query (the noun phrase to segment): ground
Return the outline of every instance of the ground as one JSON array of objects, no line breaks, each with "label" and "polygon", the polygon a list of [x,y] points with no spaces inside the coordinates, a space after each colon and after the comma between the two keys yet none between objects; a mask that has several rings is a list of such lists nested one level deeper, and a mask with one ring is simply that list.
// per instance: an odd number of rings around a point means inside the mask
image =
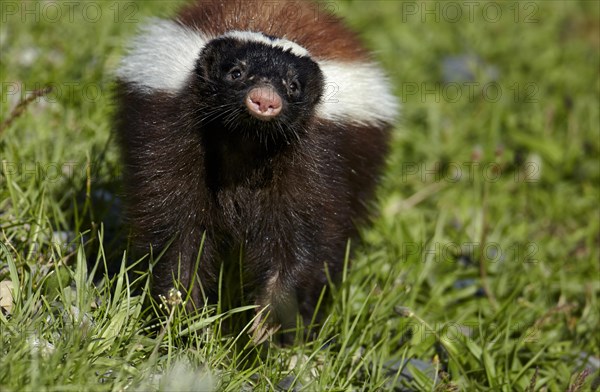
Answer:
[{"label": "ground", "polygon": [[[392,151],[378,194],[373,224],[365,228],[343,283],[336,286],[331,315],[317,339],[291,347],[251,346],[245,334],[227,335],[220,325],[233,315],[211,307],[194,316],[186,315],[174,292],[173,308],[157,334],[148,331],[153,310],[143,307],[146,277],[126,273],[127,245],[120,223],[118,152],[111,135],[111,74],[123,52],[124,43],[148,16],[171,16],[179,2],[160,1],[34,2],[3,1],[0,5],[0,161],[0,391],[79,390],[312,390],[335,391],[415,390],[570,391],[596,389],[600,383],[599,304],[600,89],[600,9],[596,1],[450,2],[354,1],[320,4],[346,18],[385,68],[403,109],[393,133]],[[94,279],[94,270],[111,272],[103,279]]]}]

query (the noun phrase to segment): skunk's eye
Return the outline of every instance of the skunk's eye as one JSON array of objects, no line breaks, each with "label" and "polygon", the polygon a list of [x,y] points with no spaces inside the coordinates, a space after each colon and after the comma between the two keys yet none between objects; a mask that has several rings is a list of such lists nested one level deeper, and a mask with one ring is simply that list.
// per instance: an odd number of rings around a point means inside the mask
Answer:
[{"label": "skunk's eye", "polygon": [[298,95],[300,92],[300,85],[298,81],[297,80],[293,80],[287,84],[288,92],[288,94],[293,95]]},{"label": "skunk's eye", "polygon": [[239,67],[235,67],[229,71],[227,77],[231,80],[235,80],[240,78],[243,76],[243,72]]}]

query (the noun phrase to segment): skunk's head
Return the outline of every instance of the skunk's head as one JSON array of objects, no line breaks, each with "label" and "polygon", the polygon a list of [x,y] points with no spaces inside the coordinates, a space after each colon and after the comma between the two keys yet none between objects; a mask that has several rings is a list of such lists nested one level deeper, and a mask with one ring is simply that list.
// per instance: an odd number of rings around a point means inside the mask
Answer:
[{"label": "skunk's head", "polygon": [[230,130],[246,130],[279,134],[289,141],[289,136],[296,137],[313,114],[323,92],[324,78],[318,64],[311,59],[305,49],[289,41],[270,37],[259,33],[231,32],[208,42],[202,50],[196,63],[193,79],[193,93],[197,96],[195,100],[198,104],[197,113],[202,123],[218,122]]}]

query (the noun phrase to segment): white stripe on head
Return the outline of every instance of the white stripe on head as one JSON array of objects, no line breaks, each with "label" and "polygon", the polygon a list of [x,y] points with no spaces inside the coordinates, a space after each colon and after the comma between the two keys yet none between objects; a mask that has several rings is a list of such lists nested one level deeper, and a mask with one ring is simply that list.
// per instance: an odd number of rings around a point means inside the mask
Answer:
[{"label": "white stripe on head", "polygon": [[284,51],[289,50],[296,56],[301,57],[309,56],[309,52],[303,47],[292,41],[282,38],[271,38],[259,32],[249,31],[241,31],[233,30],[235,31],[230,31],[222,35],[221,37],[235,38],[241,41],[262,43],[269,46],[283,49]]},{"label": "white stripe on head", "polygon": [[328,60],[316,60],[324,76],[325,82],[324,94],[316,110],[317,116],[323,119],[339,123],[354,123],[360,125],[374,125],[393,122],[397,117],[399,110],[397,99],[390,91],[390,83],[380,68],[375,63],[361,62],[343,62]]},{"label": "white stripe on head", "polygon": [[161,90],[171,91],[180,89],[194,68],[198,55],[209,39],[198,31],[187,28],[173,21],[154,18],[141,28],[140,34],[135,37],[130,46],[127,54],[122,60],[116,72],[117,77],[126,82],[132,83],[144,91]]},{"label": "white stripe on head", "polygon": [[[176,92],[181,89],[193,71],[200,52],[207,42],[214,38],[203,34],[199,31],[183,26],[173,21],[158,19],[152,19],[134,39],[127,53],[116,72],[117,77],[126,82],[132,83],[143,92],[152,92],[158,90],[169,92]],[[338,123],[354,123],[360,125],[374,125],[393,122],[398,112],[397,100],[391,93],[388,80],[377,65],[369,62],[344,62],[324,59],[316,61],[323,73],[325,80],[325,88],[322,101],[316,108],[316,114],[320,118]],[[289,51],[299,57],[309,56],[308,50],[289,40],[277,38],[273,39],[261,33],[246,31],[230,31],[219,37],[229,37],[250,42],[258,42]]]}]

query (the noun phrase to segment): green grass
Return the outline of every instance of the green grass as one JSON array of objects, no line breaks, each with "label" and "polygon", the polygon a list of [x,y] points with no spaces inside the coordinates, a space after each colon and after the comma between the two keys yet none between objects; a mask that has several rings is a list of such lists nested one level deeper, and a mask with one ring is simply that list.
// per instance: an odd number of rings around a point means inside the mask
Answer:
[{"label": "green grass", "polygon": [[[154,310],[144,307],[146,277],[126,273],[126,243],[112,240],[126,237],[126,233],[113,231],[120,218],[111,202],[118,193],[119,164],[116,146],[110,138],[110,71],[117,65],[124,44],[145,17],[172,15],[178,1],[76,3],[71,16],[68,3],[58,3],[59,15],[49,2],[28,3],[34,13],[26,13],[22,2],[0,2],[1,122],[12,120],[0,133],[0,282],[5,288],[0,315],[0,391],[81,390],[262,390],[285,389],[336,391],[412,390],[573,391],[599,387],[599,305],[600,93],[600,12],[598,2],[556,1],[487,3],[447,2],[354,1],[337,4],[337,11],[358,31],[386,69],[403,108],[382,186],[373,225],[363,230],[364,242],[359,246],[343,283],[338,285],[331,315],[317,340],[288,348],[250,346],[244,332],[233,336],[222,332],[222,323],[233,315],[208,308],[196,315],[186,315],[180,306],[162,320],[162,335],[147,332]],[[21,98],[48,85],[55,87],[46,97],[35,99],[18,117],[10,117]],[[117,274],[92,282],[92,268],[117,264]],[[453,61],[463,72],[449,72]],[[463,5],[459,19],[455,5]]]}]

